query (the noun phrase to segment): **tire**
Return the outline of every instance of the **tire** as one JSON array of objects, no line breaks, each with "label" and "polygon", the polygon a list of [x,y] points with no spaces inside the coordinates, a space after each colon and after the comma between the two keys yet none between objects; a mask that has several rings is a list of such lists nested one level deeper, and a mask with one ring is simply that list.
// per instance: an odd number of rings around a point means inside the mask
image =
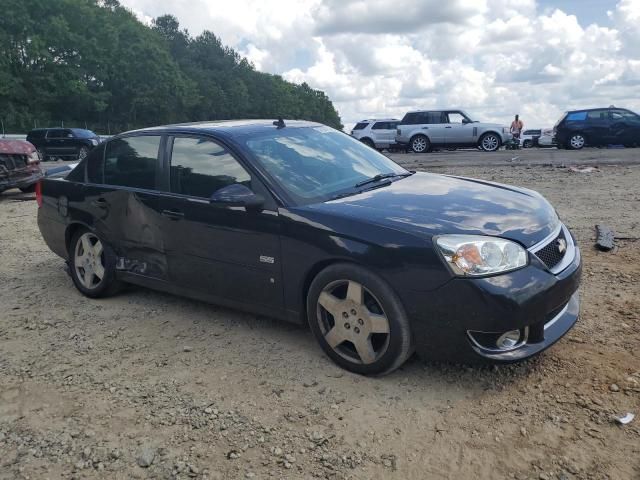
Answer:
[{"label": "tire", "polygon": [[488,152],[495,152],[500,148],[501,144],[501,140],[499,136],[494,133],[490,132],[484,134],[480,139],[479,146],[483,151]]},{"label": "tire", "polygon": [[375,149],[375,147],[374,143],[371,139],[367,138],[364,138],[360,141],[364,144],[371,148]]},{"label": "tire", "polygon": [[431,147],[429,138],[424,135],[417,135],[412,138],[410,142],[411,150],[415,153],[425,153],[429,151]]},{"label": "tire", "polygon": [[352,372],[365,375],[381,375],[386,374],[400,367],[412,353],[412,339],[409,321],[400,300],[384,280],[363,267],[344,263],[329,266],[318,274],[311,284],[307,297],[307,314],[310,328],[325,353],[337,364],[343,368]]},{"label": "tire", "polygon": [[80,161],[84,159],[88,154],[89,153],[89,149],[86,147],[84,146],[80,148],[78,152],[78,160]]},{"label": "tire", "polygon": [[36,186],[36,184],[35,183],[28,186],[19,188],[22,192],[26,193],[30,193],[35,192]]},{"label": "tire", "polygon": [[533,142],[530,140],[524,140],[523,143],[523,148],[527,149],[528,148],[532,148],[533,146]]},{"label": "tire", "polygon": [[[116,280],[116,266],[117,257],[114,251],[94,233],[81,227],[73,236],[70,243],[69,254],[70,274],[77,289],[84,295],[91,298],[97,298],[106,297],[114,294],[122,288],[122,282]],[[97,251],[98,243],[102,246],[101,251]],[[87,257],[88,245],[92,247]],[[102,266],[101,270],[97,268],[98,264]]]},{"label": "tire", "polygon": [[567,142],[567,148],[573,150],[579,150],[584,147],[586,143],[586,139],[584,135],[580,133],[575,133],[577,134],[572,134],[569,138]]}]

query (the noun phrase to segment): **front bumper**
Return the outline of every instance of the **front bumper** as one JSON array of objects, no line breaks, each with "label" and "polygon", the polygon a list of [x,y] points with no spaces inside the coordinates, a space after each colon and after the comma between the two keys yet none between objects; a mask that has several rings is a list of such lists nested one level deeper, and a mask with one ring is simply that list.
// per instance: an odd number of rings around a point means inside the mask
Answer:
[{"label": "front bumper", "polygon": [[[554,344],[572,328],[579,316],[579,286],[582,268],[582,261],[579,249],[576,245],[572,257],[558,273],[550,272],[533,254],[527,267],[506,274],[483,278],[455,278],[432,292],[417,292],[405,293],[404,304],[410,306],[408,310],[417,352],[422,358],[467,363],[490,362],[514,362],[534,356]],[[514,330],[522,330],[524,339],[514,349],[501,350],[474,342],[473,333],[478,332],[497,335]]]},{"label": "front bumper", "polygon": [[14,188],[23,188],[28,187],[34,184],[44,177],[42,172],[35,172],[28,176],[24,177],[16,177],[0,178],[0,191],[2,191]]}]

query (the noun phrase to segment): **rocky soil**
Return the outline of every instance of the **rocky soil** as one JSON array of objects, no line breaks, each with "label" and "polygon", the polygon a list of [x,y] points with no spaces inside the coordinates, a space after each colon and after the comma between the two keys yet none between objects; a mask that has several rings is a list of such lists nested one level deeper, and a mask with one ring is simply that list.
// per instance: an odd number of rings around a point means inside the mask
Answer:
[{"label": "rocky soil", "polygon": [[[443,167],[434,171],[511,183],[537,189],[552,201],[581,244],[585,261],[581,320],[568,336],[540,357],[520,365],[482,368],[422,363],[414,357],[400,370],[384,378],[363,378],[338,369],[323,354],[307,329],[135,287],[113,298],[96,301],[80,296],[63,270],[63,262],[49,251],[40,237],[35,220],[36,204],[18,191],[0,194],[0,479],[83,478],[234,479],[238,478],[329,479],[612,479],[640,479],[640,241],[620,240],[616,250],[604,254],[593,249],[595,223],[609,224],[620,236],[640,237],[640,166],[605,167],[599,172],[584,174],[546,166],[528,167],[517,164],[499,167]],[[627,426],[616,425],[614,418],[631,411],[639,416]]]}]

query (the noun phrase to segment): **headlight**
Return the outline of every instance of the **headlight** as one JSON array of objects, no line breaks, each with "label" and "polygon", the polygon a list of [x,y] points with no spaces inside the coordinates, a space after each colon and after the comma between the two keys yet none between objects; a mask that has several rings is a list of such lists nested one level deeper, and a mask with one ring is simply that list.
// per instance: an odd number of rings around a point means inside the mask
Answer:
[{"label": "headlight", "polygon": [[99,142],[98,141],[97,139],[90,139],[90,141],[93,146],[97,146]]},{"label": "headlight", "polygon": [[527,253],[523,247],[511,241],[493,237],[466,235],[446,235],[437,237],[436,243],[446,261],[456,274],[462,276],[477,276],[501,273],[511,271],[526,266],[528,259]]},{"label": "headlight", "polygon": [[28,163],[30,164],[39,163],[41,160],[40,156],[37,150],[34,150],[33,152],[28,155]]}]

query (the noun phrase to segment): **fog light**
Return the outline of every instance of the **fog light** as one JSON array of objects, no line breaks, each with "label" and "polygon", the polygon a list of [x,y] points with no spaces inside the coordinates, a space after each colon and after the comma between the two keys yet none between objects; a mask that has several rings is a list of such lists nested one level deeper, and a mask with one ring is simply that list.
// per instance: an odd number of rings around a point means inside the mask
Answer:
[{"label": "fog light", "polygon": [[520,330],[514,330],[503,333],[497,340],[496,343],[497,348],[503,350],[510,349],[514,347],[519,343],[521,336]]}]

